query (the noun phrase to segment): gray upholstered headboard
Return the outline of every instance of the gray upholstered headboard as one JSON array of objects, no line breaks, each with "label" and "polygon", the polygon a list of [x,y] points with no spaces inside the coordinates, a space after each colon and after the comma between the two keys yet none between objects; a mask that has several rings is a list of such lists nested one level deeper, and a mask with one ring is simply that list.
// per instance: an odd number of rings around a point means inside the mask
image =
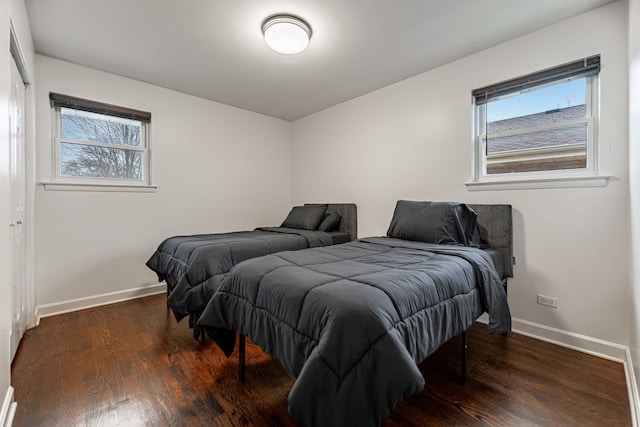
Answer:
[{"label": "gray upholstered headboard", "polygon": [[349,233],[351,241],[357,239],[357,209],[355,204],[349,203],[338,203],[334,204],[328,204],[327,212],[334,212],[338,214],[342,217],[338,231],[346,232]]},{"label": "gray upholstered headboard", "polygon": [[513,232],[512,219],[512,209],[511,205],[494,204],[468,204],[477,214],[478,222],[488,230],[488,241],[492,248],[500,251],[503,257],[504,269],[504,275],[507,277],[513,277],[513,245],[512,236]]}]

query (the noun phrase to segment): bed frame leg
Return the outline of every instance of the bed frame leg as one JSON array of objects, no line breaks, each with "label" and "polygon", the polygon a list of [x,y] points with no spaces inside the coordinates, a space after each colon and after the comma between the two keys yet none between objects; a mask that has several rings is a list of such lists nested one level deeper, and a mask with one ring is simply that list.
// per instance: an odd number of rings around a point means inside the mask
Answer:
[{"label": "bed frame leg", "polygon": [[246,336],[242,334],[239,334],[239,382],[243,384],[245,383],[245,367],[246,361],[245,356],[246,340]]},{"label": "bed frame leg", "polygon": [[204,328],[202,328],[198,326],[198,334],[197,332],[198,337],[197,339],[200,343],[204,343],[206,340],[206,334]]},{"label": "bed frame leg", "polygon": [[197,321],[201,313],[191,313],[188,318],[189,322],[189,326],[192,330],[192,334],[194,339],[200,343],[204,343],[206,339],[205,329],[197,325]]},{"label": "bed frame leg", "polygon": [[462,385],[466,384],[467,377],[468,363],[468,350],[467,331],[465,330],[461,335],[461,376],[460,381]]}]

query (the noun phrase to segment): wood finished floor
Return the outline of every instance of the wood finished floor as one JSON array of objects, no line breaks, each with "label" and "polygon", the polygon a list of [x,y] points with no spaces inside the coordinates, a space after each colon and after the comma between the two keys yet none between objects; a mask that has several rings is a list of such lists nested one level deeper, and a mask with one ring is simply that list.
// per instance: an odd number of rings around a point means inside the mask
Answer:
[{"label": "wood finished floor", "polygon": [[[27,332],[12,366],[12,383],[18,403],[15,426],[298,426],[287,412],[287,395],[294,381],[277,363],[248,340],[247,348],[247,382],[243,385],[237,381],[237,357],[225,358],[219,349],[209,341],[203,344],[194,341],[186,321],[178,324],[168,312],[163,294],[136,300],[42,319],[41,325]],[[475,324],[469,332],[469,378],[465,387],[459,384],[459,340],[455,337],[420,365],[427,384],[422,392],[402,402],[384,423],[383,427],[452,425],[459,426],[631,426],[631,417],[622,365],[515,334],[488,337],[485,325]]]}]

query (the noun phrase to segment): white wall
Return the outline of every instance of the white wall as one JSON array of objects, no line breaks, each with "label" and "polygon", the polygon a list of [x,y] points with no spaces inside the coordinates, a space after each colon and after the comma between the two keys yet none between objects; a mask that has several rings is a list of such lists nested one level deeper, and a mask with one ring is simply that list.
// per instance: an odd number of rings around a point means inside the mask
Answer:
[{"label": "white wall", "polygon": [[[640,0],[629,0],[629,68],[630,72],[629,79],[629,128],[630,132],[629,136],[630,146],[629,154],[630,164],[630,185],[632,240],[632,256],[631,263],[633,279],[632,289],[633,297],[632,321],[630,335],[630,346],[633,364],[635,371],[635,383],[640,385]],[[640,399],[636,393],[636,410],[640,411]]]},{"label": "white wall", "polygon": [[257,226],[280,224],[291,206],[291,168],[290,123],[228,106],[42,56],[36,56],[37,93],[37,169],[39,182],[50,181],[51,158],[49,92],[55,92],[152,112],[151,137],[153,183],[158,186],[156,193],[127,193],[48,191],[39,185],[36,194],[36,260],[37,301],[39,305],[56,304],[69,300],[131,289],[157,282],[157,277],[144,265],[162,239],[171,235],[251,229]]},{"label": "white wall", "polygon": [[[386,231],[397,199],[466,201],[476,203],[511,203],[514,209],[516,269],[509,286],[509,300],[513,316],[524,321],[625,345],[629,342],[631,311],[629,296],[629,229],[627,115],[627,63],[626,2],[619,2],[513,40],[293,122],[293,200],[337,200],[357,202],[359,210],[359,236],[383,235]],[[616,177],[605,188],[553,189],[469,192],[464,184],[471,176],[472,151],[471,126],[471,91],[476,88],[588,56],[601,53],[602,69],[600,82],[601,102],[600,140],[602,170]],[[558,309],[536,305],[537,292],[558,298]],[[327,173],[326,165],[334,166]]]}]

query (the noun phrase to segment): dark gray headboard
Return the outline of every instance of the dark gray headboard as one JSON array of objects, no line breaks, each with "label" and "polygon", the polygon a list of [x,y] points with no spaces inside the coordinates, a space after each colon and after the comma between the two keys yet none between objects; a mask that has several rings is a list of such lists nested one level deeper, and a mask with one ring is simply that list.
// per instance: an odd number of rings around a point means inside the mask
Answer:
[{"label": "dark gray headboard", "polygon": [[349,203],[337,203],[335,204],[328,204],[327,212],[334,212],[338,214],[342,217],[339,227],[339,231],[345,232],[349,233],[351,241],[357,239],[357,209],[355,204]]},{"label": "dark gray headboard", "polygon": [[507,277],[513,277],[513,245],[512,236],[513,232],[512,219],[512,209],[511,205],[495,204],[468,204],[477,214],[478,222],[488,230],[488,240],[492,248],[501,252],[503,257],[504,269],[504,275]]}]

